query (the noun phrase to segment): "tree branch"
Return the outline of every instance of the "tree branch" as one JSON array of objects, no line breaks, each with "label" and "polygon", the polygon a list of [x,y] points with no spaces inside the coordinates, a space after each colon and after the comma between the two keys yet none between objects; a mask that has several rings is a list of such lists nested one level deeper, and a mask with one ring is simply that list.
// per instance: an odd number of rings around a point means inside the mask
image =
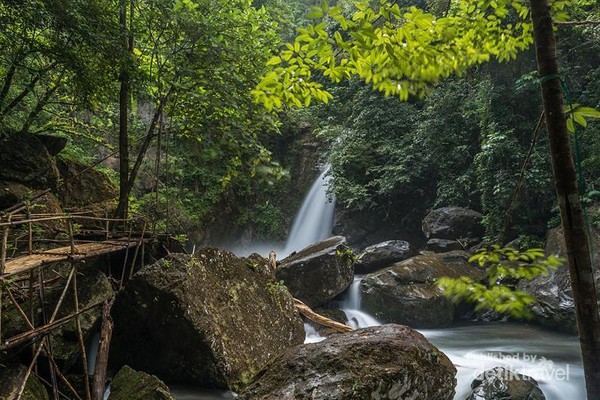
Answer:
[{"label": "tree branch", "polygon": [[570,21],[558,22],[554,22],[555,25],[562,26],[570,26],[591,25],[600,25],[600,20],[586,20],[582,21]]}]

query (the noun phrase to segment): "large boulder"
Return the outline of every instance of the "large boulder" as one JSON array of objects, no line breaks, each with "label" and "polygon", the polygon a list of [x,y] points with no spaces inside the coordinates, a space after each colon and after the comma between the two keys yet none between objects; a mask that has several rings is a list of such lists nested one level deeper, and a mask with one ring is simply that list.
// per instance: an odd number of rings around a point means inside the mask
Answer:
[{"label": "large boulder", "polygon": [[481,374],[471,383],[472,393],[464,400],[545,400],[545,396],[539,387],[537,381],[530,377],[525,375],[519,374],[501,367],[496,367]]},{"label": "large boulder", "polygon": [[404,324],[416,328],[438,328],[450,326],[454,319],[456,308],[452,301],[446,298],[435,282],[439,277],[446,277],[457,278],[463,276],[469,276],[476,279],[480,278],[480,272],[468,263],[469,253],[462,251],[455,251],[447,253],[419,255],[364,277],[360,285],[363,310],[373,315],[379,320],[384,322]]},{"label": "large boulder", "polygon": [[422,223],[422,228],[423,232],[427,238],[434,238],[455,240],[459,238],[480,238],[484,233],[484,229],[482,223],[482,214],[471,209],[456,207],[446,207],[432,210],[424,219]]},{"label": "large boulder", "polygon": [[[531,280],[523,280],[518,284],[520,289],[533,296],[537,300],[531,307],[534,320],[543,325],[573,333],[577,333],[576,316],[575,316],[573,295],[567,263],[556,270],[552,270],[546,275],[537,276]],[[566,246],[561,228],[554,228],[548,231],[545,248],[545,255],[554,255],[567,258]],[[600,263],[597,252],[594,257],[596,288],[600,291],[600,271],[597,267]],[[592,231],[593,249],[600,249],[600,241],[596,230]]]},{"label": "large boulder", "polygon": [[101,206],[105,203],[114,201],[116,197],[116,191],[114,186],[106,175],[88,166],[72,160],[62,159],[57,159],[57,165],[63,183],[58,191],[59,197],[64,207],[77,207],[93,205],[97,205]]},{"label": "large boulder", "polygon": [[289,347],[303,342],[305,336],[302,322],[285,287],[273,280],[272,275],[265,273],[267,260],[257,257],[247,259],[239,258],[228,252],[213,248],[206,248],[193,255],[173,254],[141,269],[118,296],[112,312],[115,323],[110,359],[113,367],[118,368],[125,364],[156,375],[167,382],[192,384],[204,387],[236,389],[245,383],[263,364]]},{"label": "large boulder", "polygon": [[[9,362],[0,358],[0,399],[5,400],[3,399],[9,400],[16,399],[22,383],[25,377],[27,371],[27,367],[13,362]],[[34,374],[30,374],[27,380],[21,400],[48,400],[49,396],[43,384]]]},{"label": "large boulder", "polygon": [[157,377],[140,371],[136,371],[125,364],[111,382],[111,393],[107,400],[175,400],[168,387]]},{"label": "large boulder", "polygon": [[56,188],[59,176],[57,168],[53,159],[44,145],[41,140],[32,134],[26,133],[10,133],[0,137],[0,166],[0,181],[9,181],[23,184],[34,189]]},{"label": "large boulder", "polygon": [[354,270],[354,259],[351,250],[346,246],[344,237],[336,236],[308,247],[297,253],[282,260],[276,271],[276,278],[283,281],[292,295],[313,308],[323,305],[345,290],[353,282]]},{"label": "large boulder", "polygon": [[331,336],[321,342],[297,346],[288,350],[259,373],[240,395],[240,400],[294,400],[309,399],[313,400],[394,399],[450,400],[454,398],[455,377],[456,369],[447,357],[419,333],[406,326],[394,325],[384,325]]},{"label": "large boulder", "polygon": [[396,262],[402,261],[408,258],[412,255],[412,250],[409,242],[399,240],[391,240],[366,247],[355,262],[355,272],[360,274],[369,273],[390,265]]}]

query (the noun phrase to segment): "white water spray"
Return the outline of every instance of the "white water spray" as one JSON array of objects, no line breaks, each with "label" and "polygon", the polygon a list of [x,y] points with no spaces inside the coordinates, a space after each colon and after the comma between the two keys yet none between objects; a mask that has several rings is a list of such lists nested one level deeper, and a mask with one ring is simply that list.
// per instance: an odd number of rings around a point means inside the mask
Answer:
[{"label": "white water spray", "polygon": [[327,175],[329,168],[327,166],[315,181],[305,198],[299,211],[295,219],[282,256],[286,256],[292,252],[301,250],[306,247],[323,240],[331,236],[334,221],[335,199],[333,195],[327,193],[327,189],[331,177]]}]

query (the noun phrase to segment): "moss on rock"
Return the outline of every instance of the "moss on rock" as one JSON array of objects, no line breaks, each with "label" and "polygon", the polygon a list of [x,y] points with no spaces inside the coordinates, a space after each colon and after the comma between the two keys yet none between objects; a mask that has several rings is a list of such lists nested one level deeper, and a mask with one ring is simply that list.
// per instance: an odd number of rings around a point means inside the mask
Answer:
[{"label": "moss on rock", "polygon": [[168,387],[157,377],[141,371],[136,371],[126,365],[121,368],[111,383],[111,393],[108,399],[111,400],[175,400]]}]

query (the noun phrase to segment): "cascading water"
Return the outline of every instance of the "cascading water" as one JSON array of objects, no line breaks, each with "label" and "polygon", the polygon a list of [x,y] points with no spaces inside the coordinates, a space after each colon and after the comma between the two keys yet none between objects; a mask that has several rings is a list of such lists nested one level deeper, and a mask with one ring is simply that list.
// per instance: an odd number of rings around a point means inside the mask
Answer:
[{"label": "cascading water", "polygon": [[358,328],[381,325],[381,323],[370,315],[362,311],[361,312],[360,293],[360,283],[362,279],[362,275],[356,275],[351,286],[347,289],[346,296],[341,305],[341,309],[346,315],[348,325],[354,328]]},{"label": "cascading water", "polygon": [[327,238],[331,235],[334,220],[335,198],[333,195],[327,193],[327,189],[331,177],[327,175],[330,167],[326,167],[315,181],[305,198],[299,211],[295,218],[292,228],[284,249],[282,256],[286,256],[294,251],[298,251],[304,248]]}]

